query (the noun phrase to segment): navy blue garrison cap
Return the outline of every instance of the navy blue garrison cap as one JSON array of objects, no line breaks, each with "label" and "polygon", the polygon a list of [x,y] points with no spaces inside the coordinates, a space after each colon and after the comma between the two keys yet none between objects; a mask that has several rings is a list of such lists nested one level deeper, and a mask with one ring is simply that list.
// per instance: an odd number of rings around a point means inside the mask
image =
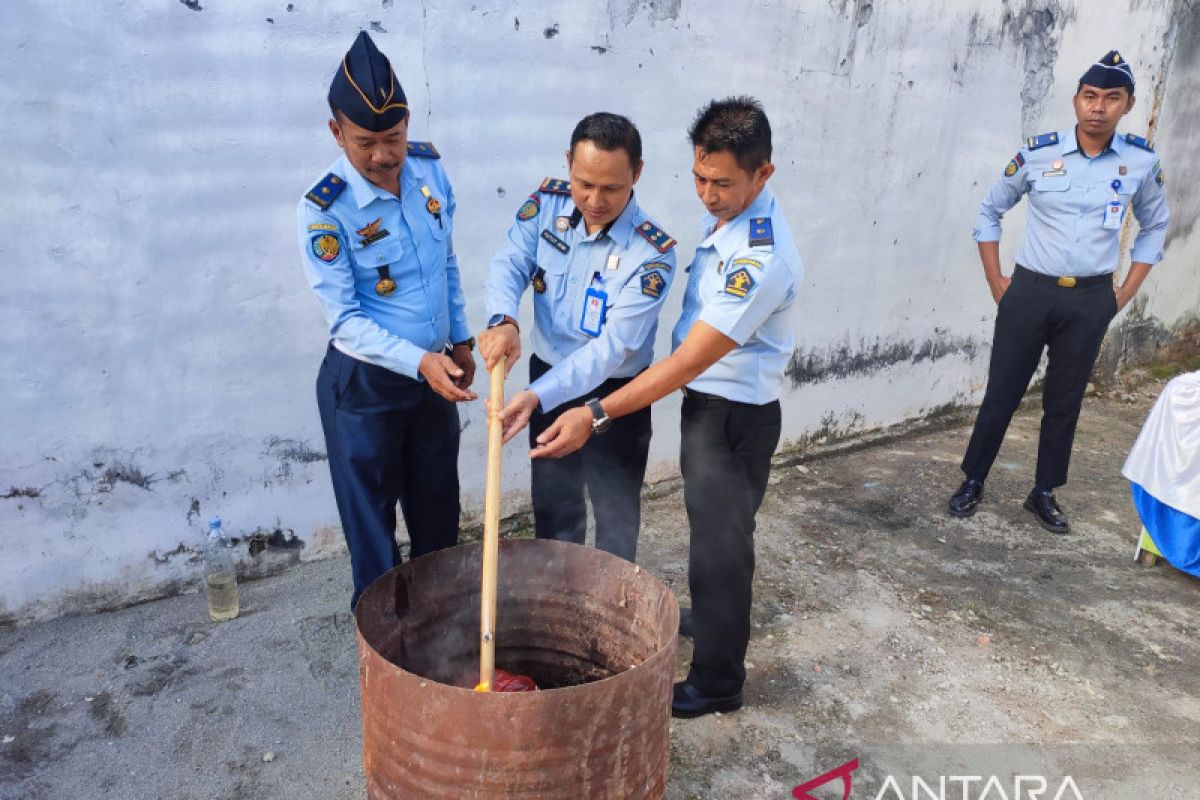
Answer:
[{"label": "navy blue garrison cap", "polygon": [[1134,81],[1131,67],[1116,50],[1112,50],[1089,68],[1080,79],[1080,83],[1103,89],[1120,88],[1127,88],[1132,95],[1134,89]]},{"label": "navy blue garrison cap", "polygon": [[374,132],[387,130],[401,123],[408,111],[406,96],[387,58],[379,51],[366,31],[361,31],[344,58],[331,83],[328,96],[329,103],[353,123]]}]

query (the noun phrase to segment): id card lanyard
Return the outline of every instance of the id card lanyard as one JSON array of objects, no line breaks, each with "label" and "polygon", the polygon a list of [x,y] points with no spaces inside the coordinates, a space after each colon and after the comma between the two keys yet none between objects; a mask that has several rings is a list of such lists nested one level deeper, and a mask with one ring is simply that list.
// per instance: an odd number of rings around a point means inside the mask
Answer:
[{"label": "id card lanyard", "polygon": [[1122,217],[1123,208],[1120,200],[1119,193],[1122,183],[1119,179],[1114,179],[1111,184],[1113,191],[1113,198],[1106,206],[1103,228],[1107,230],[1115,230],[1120,228]]},{"label": "id card lanyard", "polygon": [[602,329],[605,320],[608,296],[604,288],[604,279],[598,270],[593,274],[591,282],[586,292],[580,324],[580,330],[589,336],[598,337]]}]

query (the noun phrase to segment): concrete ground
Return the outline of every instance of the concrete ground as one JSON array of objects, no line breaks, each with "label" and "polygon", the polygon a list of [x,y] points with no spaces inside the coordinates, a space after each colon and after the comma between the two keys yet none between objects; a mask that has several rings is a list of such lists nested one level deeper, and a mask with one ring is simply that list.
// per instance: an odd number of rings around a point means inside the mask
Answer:
[{"label": "concrete ground", "polygon": [[[746,709],[734,714],[673,722],[667,798],[787,798],[798,785],[857,758],[852,798],[1200,798],[1200,614],[1200,583],[1165,566],[1144,568],[1131,560],[1138,523],[1119,469],[1159,386],[1151,384],[1133,393],[1088,398],[1077,439],[1071,483],[1058,494],[1074,525],[1066,538],[1043,533],[1019,506],[1032,480],[1038,413],[1025,409],[1014,422],[977,516],[953,521],[943,510],[969,430],[960,423],[824,455],[781,456],[759,518],[757,578]],[[0,797],[25,800],[56,798],[363,798],[354,626],[348,613],[349,569],[345,558],[307,564],[282,575],[242,585],[242,616],[223,625],[207,622],[203,596],[184,595],[119,611],[0,630]],[[686,603],[686,527],[678,481],[666,481],[648,492],[640,562],[671,585]],[[839,780],[811,792],[815,798],[843,797]],[[679,651],[681,669],[690,654],[685,640]],[[1015,792],[1014,775],[1032,776]]]}]

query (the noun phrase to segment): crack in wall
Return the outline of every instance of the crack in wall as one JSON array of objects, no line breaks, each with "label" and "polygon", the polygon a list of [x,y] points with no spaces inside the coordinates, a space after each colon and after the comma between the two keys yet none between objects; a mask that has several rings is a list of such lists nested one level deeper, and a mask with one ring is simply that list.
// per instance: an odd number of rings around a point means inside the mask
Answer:
[{"label": "crack in wall", "polygon": [[1033,134],[1043,114],[1045,99],[1054,82],[1054,72],[1059,52],[1062,30],[1071,15],[1057,0],[1046,3],[1030,2],[1019,12],[1005,12],[1001,27],[1001,36],[1010,36],[1020,43],[1023,53],[1024,78],[1020,94],[1022,103],[1022,130],[1026,136]]},{"label": "crack in wall", "polygon": [[803,352],[799,349],[794,350],[785,372],[793,387],[839,379],[869,375],[902,363],[917,364],[926,361],[936,361],[951,356],[961,355],[973,361],[982,347],[975,339],[947,336],[935,330],[935,336],[920,342],[913,340],[860,342],[857,349],[848,343],[819,350]]}]

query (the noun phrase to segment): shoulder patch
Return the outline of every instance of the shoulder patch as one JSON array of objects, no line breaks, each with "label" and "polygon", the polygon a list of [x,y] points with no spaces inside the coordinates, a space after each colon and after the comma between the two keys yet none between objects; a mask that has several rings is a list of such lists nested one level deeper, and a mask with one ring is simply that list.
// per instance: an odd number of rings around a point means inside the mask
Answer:
[{"label": "shoulder patch", "polygon": [[310,238],[310,246],[313,256],[325,263],[331,262],[337,259],[341,250],[340,239],[336,234],[319,232]]},{"label": "shoulder patch", "polygon": [[537,216],[540,210],[540,199],[535,192],[522,204],[518,210],[516,217],[518,221],[526,221]]},{"label": "shoulder patch", "polygon": [[540,186],[539,191],[543,193],[566,195],[570,195],[570,186],[569,181],[551,178],[546,178]]},{"label": "shoulder patch", "polygon": [[749,246],[755,246],[770,245],[774,244],[772,223],[770,218],[751,218],[749,228]]},{"label": "shoulder patch", "polygon": [[655,261],[645,263],[641,269],[646,272],[656,269],[659,269],[669,273],[672,269],[672,266],[665,262]]},{"label": "shoulder patch", "polygon": [[1031,151],[1058,143],[1059,139],[1057,132],[1051,132],[1029,137],[1026,139],[1026,147]]},{"label": "shoulder patch", "polygon": [[1161,187],[1165,186],[1165,175],[1160,163],[1155,165],[1154,170],[1155,175],[1154,179],[1157,185]]},{"label": "shoulder patch", "polygon": [[659,253],[665,253],[669,251],[676,245],[676,241],[652,223],[648,221],[644,221],[635,228],[638,234],[651,244]]},{"label": "shoulder patch", "polygon": [[329,173],[304,196],[322,210],[327,210],[345,188],[346,184],[345,180],[333,173]]},{"label": "shoulder patch", "polygon": [[727,276],[724,291],[728,294],[740,298],[744,298],[755,286],[756,282],[748,270],[744,267],[730,272]]},{"label": "shoulder patch", "polygon": [[419,142],[409,141],[407,144],[407,154],[410,156],[435,159],[440,159],[440,154],[431,142]]},{"label": "shoulder patch", "polygon": [[1154,152],[1154,148],[1149,144],[1145,138],[1129,133],[1124,136],[1125,142],[1149,152]]},{"label": "shoulder patch", "polygon": [[1023,166],[1025,162],[1022,155],[1019,151],[1006,167],[1003,173],[1005,177],[1011,177]]},{"label": "shoulder patch", "polygon": [[641,288],[642,294],[656,299],[660,297],[663,289],[666,284],[666,280],[660,272],[656,270],[650,270],[643,273],[640,278]]}]

